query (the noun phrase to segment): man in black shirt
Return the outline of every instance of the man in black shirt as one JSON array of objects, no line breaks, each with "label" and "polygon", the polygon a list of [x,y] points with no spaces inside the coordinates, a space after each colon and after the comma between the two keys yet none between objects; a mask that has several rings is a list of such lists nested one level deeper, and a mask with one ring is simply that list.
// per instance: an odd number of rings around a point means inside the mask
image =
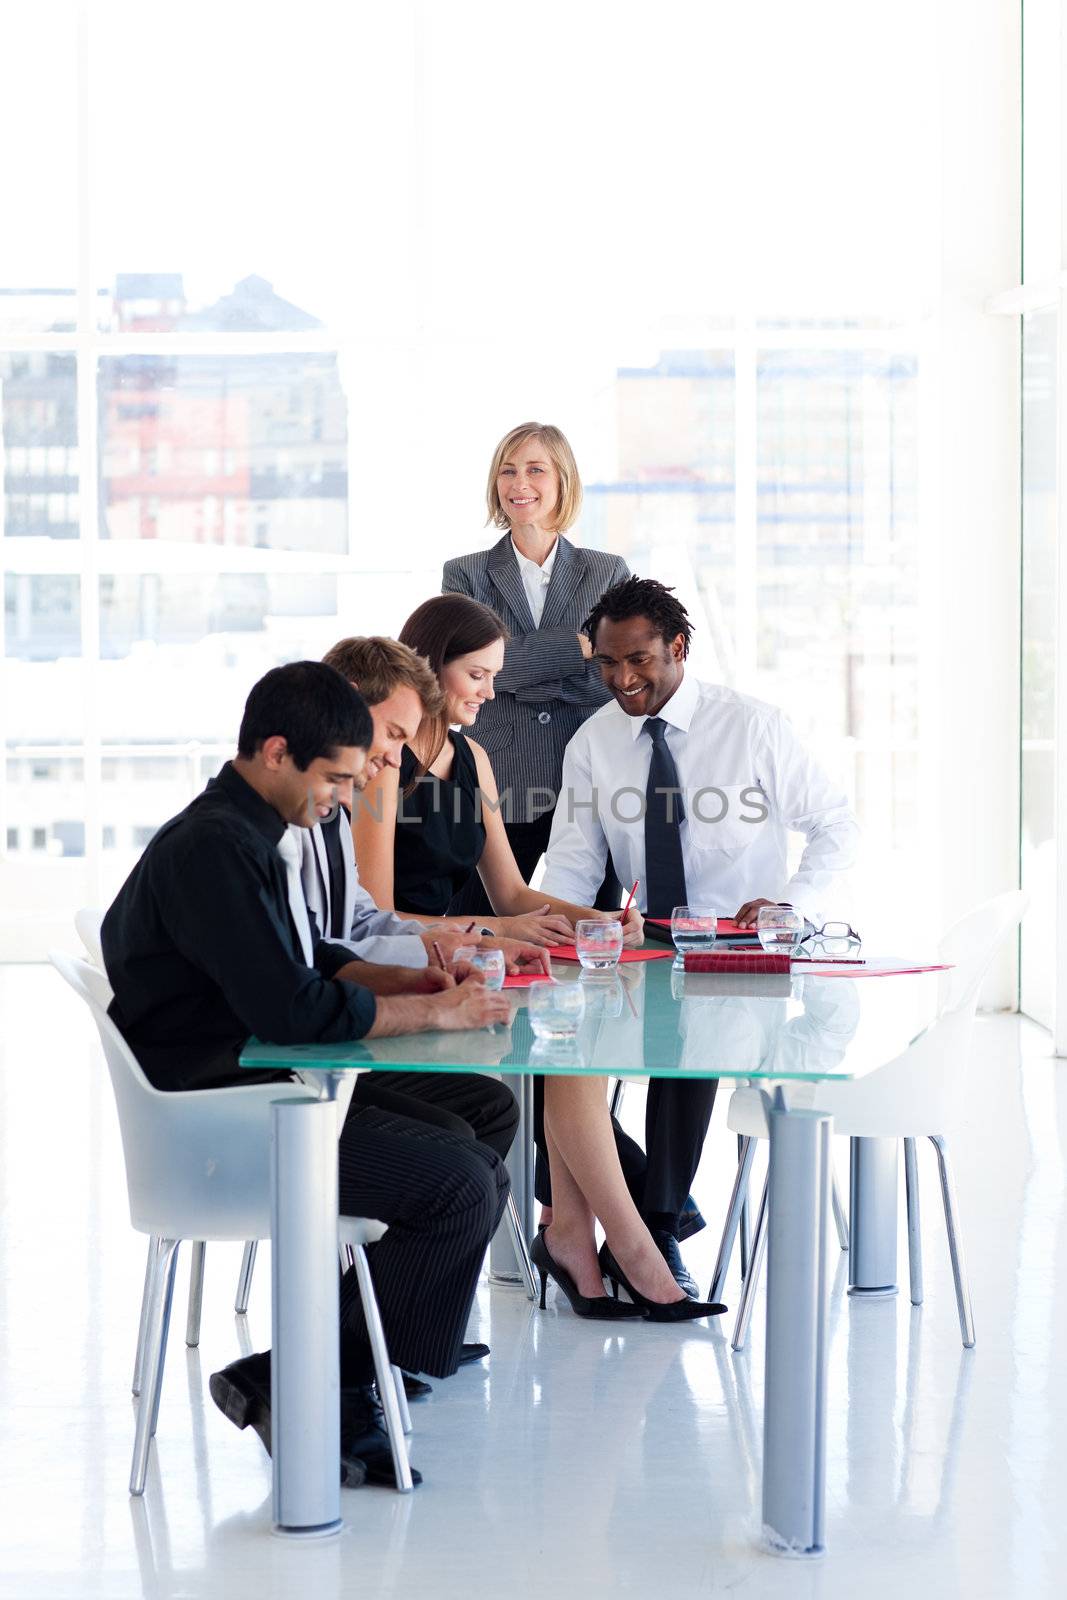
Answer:
[{"label": "man in black shirt", "polygon": [[[236,1062],[249,1034],[287,1043],[378,1037],[431,1029],[477,1028],[509,1016],[507,1000],[469,979],[459,984],[439,969],[373,967],[320,939],[299,889],[299,861],[286,854],[290,823],[310,828],[361,787],[373,728],[365,703],[340,674],[322,663],[302,662],[274,669],[255,685],[246,704],[236,756],[193,802],[154,836],[103,921],[103,952],[114,995],[110,1011],[154,1085],[164,1090],[207,1089],[252,1081]],[[507,1176],[501,1157],[479,1141],[378,1107],[352,1107],[340,1137],[340,1210],[386,1221],[390,1230],[374,1251],[374,1273],[391,1353],[400,1366],[444,1377],[455,1370],[483,1255],[507,1197]],[[373,1370],[358,1293],[351,1272],[342,1284],[343,1457],[351,1481],[392,1479],[391,1459],[370,1386]],[[240,1360],[211,1378],[212,1395],[229,1417],[269,1440],[269,1353]]]}]

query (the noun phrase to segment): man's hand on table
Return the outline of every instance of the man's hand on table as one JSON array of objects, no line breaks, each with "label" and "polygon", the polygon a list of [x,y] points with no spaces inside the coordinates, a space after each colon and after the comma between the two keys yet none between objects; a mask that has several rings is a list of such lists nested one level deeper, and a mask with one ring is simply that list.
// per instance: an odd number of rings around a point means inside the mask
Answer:
[{"label": "man's hand on table", "polygon": [[757,898],[744,903],[738,910],[734,919],[738,926],[748,928],[756,926],[760,907],[771,906],[777,903],[764,898]]},{"label": "man's hand on table", "polygon": [[448,1031],[457,1031],[482,1028],[494,1023],[509,1021],[511,1012],[510,1002],[501,992],[488,990],[482,981],[480,974],[472,974],[446,992],[434,996],[430,1001],[436,1018],[432,1026]]},{"label": "man's hand on table", "polygon": [[339,969],[334,977],[357,984],[380,996],[415,995],[431,995],[454,988],[454,978],[438,966],[416,968],[359,961],[354,961]]}]

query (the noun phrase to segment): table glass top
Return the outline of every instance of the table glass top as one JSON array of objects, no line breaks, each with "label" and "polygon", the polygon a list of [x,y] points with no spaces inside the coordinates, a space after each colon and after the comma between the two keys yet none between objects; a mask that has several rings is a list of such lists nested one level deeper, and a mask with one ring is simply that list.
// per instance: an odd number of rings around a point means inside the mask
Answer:
[{"label": "table glass top", "polygon": [[684,974],[667,960],[622,966],[606,976],[556,964],[565,981],[580,983],[585,993],[585,1017],[573,1043],[547,1043],[534,1038],[527,1009],[528,989],[507,990],[513,1008],[510,1023],[476,1031],[428,1033],[357,1042],[279,1046],[250,1039],[240,1057],[242,1067],[302,1070],[390,1069],[447,1072],[489,1070],[515,1074],[604,1074],[622,1078],[640,1076],[793,1079],[848,1079],[861,1076],[888,1061],[935,1017],[938,974],[873,977],[769,977]]}]

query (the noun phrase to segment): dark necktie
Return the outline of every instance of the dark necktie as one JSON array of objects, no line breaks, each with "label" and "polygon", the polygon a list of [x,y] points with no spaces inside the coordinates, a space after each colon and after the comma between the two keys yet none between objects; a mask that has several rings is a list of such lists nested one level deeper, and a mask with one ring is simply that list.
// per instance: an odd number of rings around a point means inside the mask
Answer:
[{"label": "dark necktie", "polygon": [[320,826],[327,856],[330,885],[330,926],[325,937],[347,941],[349,931],[344,925],[345,883],[344,863],[339,832],[341,825],[349,825],[348,813],[342,808],[335,817],[329,819]]},{"label": "dark necktie", "polygon": [[688,903],[680,830],[685,814],[675,762],[666,742],[666,725],[660,717],[646,719],[643,731],[651,737],[652,753],[646,789],[645,836],[646,915],[669,918],[675,906]]}]

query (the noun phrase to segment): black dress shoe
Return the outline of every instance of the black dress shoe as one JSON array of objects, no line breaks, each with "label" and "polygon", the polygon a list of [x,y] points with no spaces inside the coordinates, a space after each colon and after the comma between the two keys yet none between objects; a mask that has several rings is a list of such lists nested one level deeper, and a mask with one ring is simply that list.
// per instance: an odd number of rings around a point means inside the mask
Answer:
[{"label": "black dress shoe", "polygon": [[601,1248],[597,1258],[602,1270],[611,1283],[613,1294],[617,1301],[620,1287],[625,1289],[634,1305],[641,1308],[650,1322],[675,1323],[719,1315],[726,1311],[726,1306],[720,1303],[706,1303],[686,1297],[677,1301],[663,1303],[649,1300],[630,1284],[606,1243]]},{"label": "black dress shoe", "polygon": [[[341,1446],[343,1459],[357,1459],[363,1464],[367,1483],[396,1488],[396,1481],[391,1449],[384,1423],[384,1414],[374,1386],[369,1384],[341,1390]],[[421,1484],[423,1476],[411,1466],[411,1475],[414,1486]]]},{"label": "black dress shoe", "polygon": [[[240,1429],[252,1426],[270,1456],[271,1450],[271,1388],[270,1351],[237,1360],[209,1377],[209,1391],[218,1408]],[[340,1470],[340,1482],[347,1487],[359,1487],[368,1477],[367,1465],[356,1455],[347,1453],[342,1439]]]},{"label": "black dress shoe", "polygon": [[679,1242],[683,1242],[705,1228],[706,1222],[699,1210],[693,1197],[690,1195],[678,1219],[675,1235]]},{"label": "black dress shoe", "polygon": [[669,1232],[654,1230],[651,1235],[677,1283],[690,1298],[699,1300],[699,1289],[697,1283],[687,1269],[681,1256],[678,1240]]},{"label": "black dress shoe", "polygon": [[432,1393],[432,1384],[405,1370],[401,1370],[401,1375],[405,1393],[409,1401],[415,1401],[423,1399]]},{"label": "black dress shoe", "polygon": [[[432,1385],[424,1380],[406,1371],[402,1371],[402,1377],[406,1394],[409,1400],[420,1400],[432,1393]],[[490,1347],[483,1343],[463,1343],[458,1360],[460,1366],[482,1360],[490,1355]]]}]

